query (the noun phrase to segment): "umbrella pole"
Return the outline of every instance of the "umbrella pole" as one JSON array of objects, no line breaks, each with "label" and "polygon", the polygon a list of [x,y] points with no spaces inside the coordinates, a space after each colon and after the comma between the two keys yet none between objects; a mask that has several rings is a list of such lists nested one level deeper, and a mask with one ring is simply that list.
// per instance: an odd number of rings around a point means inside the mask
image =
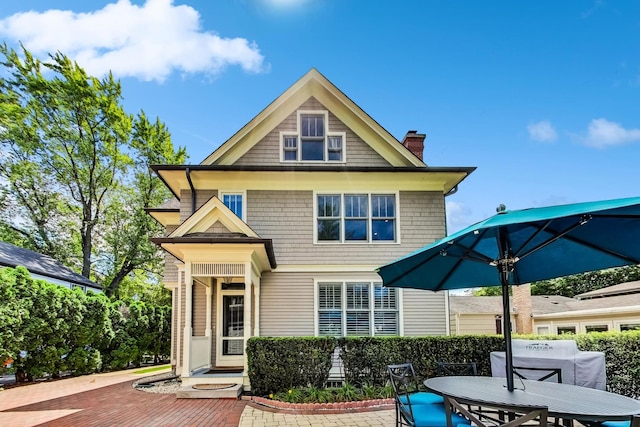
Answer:
[{"label": "umbrella pole", "polygon": [[501,272],[503,309],[503,331],[506,348],[505,354],[506,364],[505,371],[506,369],[507,387],[508,391],[514,391],[513,363],[512,353],[511,332],[510,310],[509,291],[509,282],[508,278],[509,272]]}]

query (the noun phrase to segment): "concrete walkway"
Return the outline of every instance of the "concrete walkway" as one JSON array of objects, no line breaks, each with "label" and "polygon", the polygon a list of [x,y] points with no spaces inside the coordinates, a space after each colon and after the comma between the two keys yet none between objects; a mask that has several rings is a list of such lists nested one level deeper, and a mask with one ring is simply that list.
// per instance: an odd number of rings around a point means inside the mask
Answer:
[{"label": "concrete walkway", "polygon": [[382,427],[393,425],[395,421],[394,410],[380,410],[332,414],[311,414],[276,412],[265,409],[245,400],[223,399],[176,399],[174,394],[156,394],[135,390],[132,386],[133,382],[147,376],[169,371],[157,371],[145,374],[135,374],[135,370],[84,376],[12,388],[0,392],[0,427],[31,427],[38,426],[61,427],[99,427],[103,426],[142,427],[160,426],[273,427],[287,426]]}]

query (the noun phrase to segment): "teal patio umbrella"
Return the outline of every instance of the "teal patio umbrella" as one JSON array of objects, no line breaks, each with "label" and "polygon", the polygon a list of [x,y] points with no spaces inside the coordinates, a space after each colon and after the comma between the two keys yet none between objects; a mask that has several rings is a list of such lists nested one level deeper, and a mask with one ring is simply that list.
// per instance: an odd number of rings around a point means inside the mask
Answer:
[{"label": "teal patio umbrella", "polygon": [[640,264],[640,197],[535,208],[510,211],[504,210],[487,219],[435,242],[404,257],[377,269],[385,286],[423,289],[435,291],[476,287],[501,286],[502,292],[507,382],[508,391],[514,390],[508,286],[522,284],[590,271],[627,265]]}]

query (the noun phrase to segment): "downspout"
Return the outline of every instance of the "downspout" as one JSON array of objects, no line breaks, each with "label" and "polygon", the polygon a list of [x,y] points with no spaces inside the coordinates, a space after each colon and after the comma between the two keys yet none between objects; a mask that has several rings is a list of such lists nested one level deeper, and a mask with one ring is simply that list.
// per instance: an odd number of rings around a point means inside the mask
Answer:
[{"label": "downspout", "polygon": [[196,191],[192,182],[191,177],[191,172],[189,167],[187,167],[186,170],[186,177],[190,187],[191,191],[191,214],[195,213],[196,207]]}]

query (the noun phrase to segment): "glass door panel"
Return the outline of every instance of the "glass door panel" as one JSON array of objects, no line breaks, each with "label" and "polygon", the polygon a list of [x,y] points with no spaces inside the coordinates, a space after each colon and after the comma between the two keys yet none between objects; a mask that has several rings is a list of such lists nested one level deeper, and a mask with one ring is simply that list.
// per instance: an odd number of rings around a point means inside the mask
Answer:
[{"label": "glass door panel", "polygon": [[222,300],[222,356],[242,356],[244,344],[244,295],[223,295]]}]

